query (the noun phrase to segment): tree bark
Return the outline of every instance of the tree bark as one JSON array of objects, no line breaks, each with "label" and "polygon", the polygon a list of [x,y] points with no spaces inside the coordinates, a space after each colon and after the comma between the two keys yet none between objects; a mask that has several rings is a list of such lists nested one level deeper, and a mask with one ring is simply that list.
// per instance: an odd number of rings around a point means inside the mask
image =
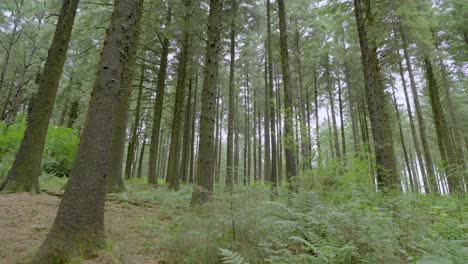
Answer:
[{"label": "tree bark", "polygon": [[296,161],[296,148],[294,140],[294,127],[293,120],[294,116],[293,101],[291,87],[289,63],[288,42],[287,37],[286,14],[284,0],[278,0],[278,5],[280,36],[280,49],[282,69],[284,93],[284,109],[285,121],[284,128],[285,146],[286,168],[286,175],[289,185],[290,192],[298,192],[298,185]]},{"label": "tree bark", "polygon": [[126,64],[133,35],[139,24],[143,7],[143,0],[123,1],[117,0],[114,6],[114,10],[108,30],[97,72],[87,118],[83,130],[76,160],[52,228],[34,258],[34,263],[65,263],[75,256],[89,256],[105,246],[104,209],[106,191],[106,179],[109,175],[111,163],[112,137],[115,119],[114,114],[119,101],[118,92],[121,87],[123,73],[126,69]]},{"label": "tree bark", "polygon": [[213,173],[214,159],[213,155],[214,149],[214,131],[215,115],[214,111],[216,102],[216,90],[218,79],[220,44],[220,35],[222,18],[223,0],[210,0],[210,8],[208,20],[207,41],[206,55],[204,73],[204,81],[202,95],[202,105],[200,123],[200,140],[198,152],[197,171],[194,188],[191,201],[192,205],[196,205],[206,203],[211,199],[213,192]]}]

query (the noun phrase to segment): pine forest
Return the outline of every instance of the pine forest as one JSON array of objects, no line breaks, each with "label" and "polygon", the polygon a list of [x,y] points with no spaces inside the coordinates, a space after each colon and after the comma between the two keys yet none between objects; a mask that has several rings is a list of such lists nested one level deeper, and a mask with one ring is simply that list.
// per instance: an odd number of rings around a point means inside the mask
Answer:
[{"label": "pine forest", "polygon": [[375,264],[468,264],[468,0],[28,0],[0,0],[0,263],[59,264],[63,263],[112,264],[190,263],[211,264],[283,263],[342,264],[364,263]]}]

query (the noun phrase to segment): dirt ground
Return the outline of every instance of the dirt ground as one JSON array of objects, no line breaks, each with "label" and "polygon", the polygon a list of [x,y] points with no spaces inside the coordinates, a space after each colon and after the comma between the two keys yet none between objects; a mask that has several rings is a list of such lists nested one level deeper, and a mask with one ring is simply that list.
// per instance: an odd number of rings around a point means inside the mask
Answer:
[{"label": "dirt ground", "polygon": [[[52,224],[60,202],[60,197],[50,195],[45,193],[34,196],[26,193],[16,194],[0,195],[0,264],[7,264],[22,263],[35,252],[45,238]],[[105,255],[93,260],[86,261],[87,264],[108,263],[121,263],[142,264],[157,263],[157,248],[158,238],[154,234],[148,235],[139,227],[143,219],[157,217],[157,208],[151,208],[116,202],[108,201],[106,205],[105,221],[108,238],[112,245]]]}]

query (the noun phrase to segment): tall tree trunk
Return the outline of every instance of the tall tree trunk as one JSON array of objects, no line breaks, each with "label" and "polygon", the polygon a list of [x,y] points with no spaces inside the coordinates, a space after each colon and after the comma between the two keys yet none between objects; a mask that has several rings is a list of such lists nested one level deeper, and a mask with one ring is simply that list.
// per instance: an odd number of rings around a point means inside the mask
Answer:
[{"label": "tall tree trunk", "polygon": [[[279,185],[281,185],[283,177],[283,137],[281,128],[282,126],[282,111],[281,96],[278,81],[276,77],[275,94],[275,100],[276,100],[275,104],[278,108],[274,108],[277,113],[276,131],[278,132],[278,137],[277,141],[278,147],[278,151],[276,159],[277,159],[278,173],[277,181]],[[271,72],[273,76],[273,68],[272,68],[270,74]],[[272,84],[269,85],[273,85],[273,81],[271,80],[270,80]],[[272,79],[272,77],[269,78]]]},{"label": "tall tree trunk", "polygon": [[106,178],[109,174],[111,167],[112,137],[115,119],[114,113],[119,102],[118,93],[122,86],[123,73],[127,68],[128,54],[134,33],[138,28],[143,7],[143,0],[133,1],[116,1],[113,13],[98,68],[92,96],[75,163],[53,225],[46,239],[42,244],[34,259],[33,263],[65,263],[75,256],[89,256],[105,246],[104,209],[106,191]]},{"label": "tall tree trunk", "polygon": [[322,164],[321,146],[320,141],[320,133],[319,129],[320,129],[319,121],[319,117],[318,90],[318,74],[316,70],[314,70],[314,103],[315,129],[316,140],[317,154],[317,163],[319,168],[321,168]]},{"label": "tall tree trunk", "polygon": [[282,69],[284,93],[284,100],[285,122],[284,126],[285,146],[286,168],[286,175],[289,185],[289,190],[292,192],[298,192],[298,185],[296,161],[296,149],[295,142],[293,142],[294,136],[294,127],[293,120],[294,116],[293,101],[291,87],[289,63],[288,42],[287,37],[286,14],[284,0],[278,0],[279,25],[280,31],[280,49]]},{"label": "tall tree trunk", "polygon": [[247,97],[248,97],[247,93],[248,93],[246,88],[244,91],[244,129],[243,133],[244,137],[243,152],[243,184],[247,186],[247,161],[248,143],[248,120],[247,122],[248,108]]},{"label": "tall tree trunk", "polygon": [[34,98],[25,134],[18,151],[12,167],[8,173],[7,177],[0,184],[0,192],[24,192],[39,193],[40,189],[39,185],[38,178],[41,173],[41,165],[46,136],[47,131],[53,109],[59,83],[69,44],[79,0],[64,0],[60,11],[57,25],[52,42],[40,81],[38,94]]},{"label": "tall tree trunk", "polygon": [[[265,171],[264,181],[269,183],[273,183],[273,178],[271,173],[272,167],[273,162],[270,160],[274,159],[276,163],[276,157],[272,156],[270,147],[274,144],[272,139],[270,139],[271,135],[270,133],[274,133],[273,130],[275,130],[275,121],[270,129],[271,107],[271,102],[269,92],[269,77],[272,73],[269,73],[269,53],[268,49],[270,44],[268,42],[271,39],[267,39],[267,42],[265,45],[265,50],[264,73],[265,90],[264,95],[265,95],[264,126],[264,154],[265,158],[264,167],[264,173]],[[269,0],[267,2],[267,23],[268,23],[267,27],[270,28],[270,5]],[[271,36],[269,30],[267,33],[267,38]],[[273,113],[273,119],[274,117],[274,111]],[[276,164],[274,165],[276,168]]]},{"label": "tall tree trunk", "polygon": [[329,145],[330,152],[330,156],[329,161],[331,162],[335,159],[336,155],[334,147],[333,138],[334,138],[332,130],[332,127],[330,123],[330,108],[327,108],[327,122]]},{"label": "tall tree trunk", "polygon": [[142,178],[142,166],[144,159],[146,144],[147,136],[146,132],[143,131],[143,139],[142,139],[140,155],[138,163],[137,178]]},{"label": "tall tree trunk", "polygon": [[349,113],[351,120],[353,143],[353,145],[354,157],[358,157],[359,153],[359,139],[358,141],[359,136],[356,118],[356,112],[357,110],[355,104],[355,100],[353,90],[353,88],[351,84],[351,80],[349,71],[348,60],[346,57],[347,50],[345,47],[344,41],[343,40],[343,45],[345,54],[344,63],[344,67],[345,81],[348,94],[348,103]]},{"label": "tall tree trunk", "polygon": [[181,48],[178,59],[179,63],[177,69],[177,80],[173,116],[171,134],[171,140],[168,159],[167,180],[168,184],[170,190],[178,190],[180,186],[180,177],[179,170],[181,151],[182,125],[183,119],[186,84],[187,68],[189,56],[190,32],[189,34],[190,19],[189,15],[191,6],[191,0],[184,0],[185,12],[183,34],[181,42]]},{"label": "tall tree trunk", "polygon": [[[398,58],[399,68],[399,72],[402,83],[404,93],[405,97],[406,106],[408,114],[413,141],[416,154],[416,158],[417,158],[420,165],[422,178],[425,180],[427,179],[426,174],[426,169],[430,172],[430,168],[425,168],[424,166],[424,162],[423,158],[421,154],[420,145],[417,133],[411,106],[409,97],[407,89],[407,85],[403,69],[402,62],[400,58]],[[426,181],[426,184],[424,184],[425,192],[428,193],[430,192],[429,185]],[[419,177],[417,173],[412,175],[415,179]],[[418,187],[418,193],[419,191],[419,185]],[[419,103],[419,99],[417,99]]]},{"label": "tall tree trunk", "polygon": [[[421,167],[421,171],[426,170],[427,173],[426,180],[428,176],[432,182],[435,178],[435,170],[432,157],[429,146],[427,137],[426,128],[425,122],[421,106],[419,100],[419,93],[418,95],[415,79],[408,49],[409,44],[404,31],[402,24],[400,22],[399,26],[402,43],[403,52],[410,80],[410,84],[413,96],[415,110],[419,125],[419,129],[424,157],[425,167]],[[435,191],[434,186],[428,186],[433,191]],[[419,164],[422,166],[422,163]]]},{"label": "tall tree trunk", "polygon": [[196,140],[195,133],[196,117],[197,107],[198,87],[198,70],[197,68],[197,73],[195,77],[194,99],[194,103],[191,124],[191,128],[190,159],[190,165],[189,178],[188,182],[192,184],[194,180],[195,160],[195,151]]},{"label": "tall tree trunk", "polygon": [[[110,175],[107,179],[107,191],[110,193],[125,191],[125,187],[123,175],[123,167],[127,129],[131,100],[131,96],[133,89],[133,84],[135,57],[138,45],[139,36],[134,36],[134,43],[130,46],[131,50],[129,51],[132,58],[128,63],[127,70],[123,72],[122,81],[122,87],[119,91],[119,101],[115,115],[115,126],[113,130],[112,142],[111,161],[112,162]],[[141,65],[140,82],[143,82],[145,67]],[[139,29],[134,32],[139,35]]]},{"label": "tall tree trunk", "polygon": [[[234,175],[233,179],[234,183],[238,184],[239,182],[239,165],[240,158],[239,137],[239,111],[235,111],[236,115],[235,116],[234,124],[235,122],[234,135]],[[239,109],[238,95],[237,97],[236,95],[235,102],[235,110]]]},{"label": "tall tree trunk", "polygon": [[[137,134],[139,126],[140,121],[141,105],[142,96],[144,85],[144,80],[145,76],[144,73],[144,69],[141,74],[140,79],[136,105],[134,118],[129,141],[127,151],[127,157],[125,167],[125,178],[130,179],[134,173],[134,167],[133,165],[135,161],[135,148],[138,138]],[[132,80],[129,79],[127,87],[131,87]]]},{"label": "tall tree trunk", "polygon": [[197,173],[191,203],[194,205],[205,203],[211,199],[213,192],[213,173],[214,159],[213,155],[214,147],[214,129],[215,115],[214,111],[216,102],[216,91],[218,79],[220,44],[220,37],[223,0],[210,0],[210,8],[208,20],[206,55],[204,71],[204,81],[202,95],[202,106],[200,122],[200,137],[199,150],[197,165]]},{"label": "tall tree trunk", "polygon": [[[386,107],[387,101],[381,76],[377,53],[376,41],[372,39],[372,35],[375,30],[374,19],[372,13],[370,1],[364,1],[364,9],[362,9],[361,0],[354,0],[355,13],[357,22],[357,26],[361,51],[362,64],[363,66],[368,108],[371,123],[377,171],[377,181],[379,189],[385,192],[387,190],[398,190],[399,186],[398,173],[397,169],[393,144],[392,132]],[[363,14],[367,14],[364,20]]]},{"label": "tall tree trunk", "polygon": [[214,154],[213,152],[214,160],[213,172],[214,180],[218,181],[217,177],[216,172],[218,161],[218,156],[220,128],[220,123],[219,125],[220,117],[220,113],[221,103],[220,96],[221,88],[220,90],[218,86],[216,89],[217,90],[216,101],[215,114],[215,118],[214,123],[215,121],[214,136]]},{"label": "tall tree trunk", "polygon": [[333,132],[332,136],[334,141],[334,148],[335,148],[334,152],[338,161],[341,162],[341,153],[339,141],[338,130],[336,118],[335,103],[335,96],[334,87],[332,81],[330,69],[330,58],[328,54],[327,54],[325,58],[325,68],[327,83],[327,89],[329,100],[330,112],[332,123],[333,128]]},{"label": "tall tree trunk", "polygon": [[257,129],[258,125],[256,124],[260,124],[260,118],[258,118],[257,112],[258,112],[257,108],[257,104],[258,96],[257,89],[254,90],[253,109],[253,121],[254,125],[253,134],[253,163],[254,175],[253,180],[254,182],[258,180],[258,176],[257,155]]},{"label": "tall tree trunk", "polygon": [[343,109],[344,111],[343,106],[342,91],[341,82],[339,76],[338,77],[338,93],[339,103],[340,123],[341,136],[342,150],[342,158],[343,166],[346,167],[347,160],[346,159],[346,148],[345,129],[344,118]]},{"label": "tall tree trunk", "polygon": [[303,169],[307,169],[311,168],[311,162],[309,134],[307,129],[306,110],[305,106],[307,102],[304,102],[303,90],[302,63],[301,59],[302,55],[300,47],[300,33],[297,29],[294,35],[294,50],[295,63],[297,86],[297,96],[299,120],[299,126],[301,150],[302,161],[301,164]]},{"label": "tall tree trunk", "polygon": [[[278,187],[278,156],[276,144],[276,118],[275,113],[276,109],[275,104],[275,95],[273,89],[273,49],[271,43],[271,7],[270,0],[267,0],[267,47],[266,45],[267,52],[267,56],[265,56],[265,63],[267,63],[268,71],[265,67],[265,76],[268,76],[268,80],[265,79],[265,101],[265,116],[267,117],[265,120],[265,126],[269,125],[268,129],[269,130],[265,129],[265,137],[267,133],[268,133],[271,144],[271,161],[268,173],[269,173],[268,178],[270,179],[273,197],[278,196],[277,185]],[[270,122],[268,125],[268,121]],[[266,152],[265,157],[266,159]]]},{"label": "tall tree trunk", "polygon": [[192,128],[191,124],[192,108],[192,104],[193,78],[190,78],[189,83],[189,88],[187,101],[186,108],[186,112],[184,128],[183,142],[182,149],[183,147],[182,157],[182,161],[179,168],[181,181],[185,183],[188,182],[188,174],[190,166],[190,155],[193,142],[192,142],[190,137]]},{"label": "tall tree trunk", "polygon": [[[445,115],[442,108],[438,85],[435,78],[432,64],[429,58],[425,57],[424,62],[428,84],[428,88],[431,106],[435,125],[439,149],[444,165],[450,192],[453,193],[463,192],[463,182],[459,170],[459,165],[456,157],[455,148],[450,141],[448,127]],[[435,177],[433,182],[430,183],[435,185]]]},{"label": "tall tree trunk", "polygon": [[403,132],[399,109],[398,108],[398,103],[395,96],[395,86],[394,88],[392,84],[392,95],[394,107],[397,119],[399,130],[399,134],[403,152],[405,164],[407,169],[408,175],[408,177],[410,181],[410,188],[413,189],[413,184],[412,180],[413,176],[411,171],[407,148]]},{"label": "tall tree trunk", "polygon": [[[262,129],[261,124],[261,115],[260,111],[261,110],[257,110],[258,129],[258,136],[257,153],[258,155],[257,160],[258,174],[257,181],[261,181],[262,179],[262,155],[262,150],[261,137],[262,139],[261,133]],[[258,109],[259,105],[257,102],[257,109]],[[257,99],[259,99],[259,96],[257,96]]]},{"label": "tall tree trunk", "polygon": [[217,181],[218,182],[219,182],[220,176],[221,162],[222,142],[223,127],[224,113],[224,101],[223,99],[222,103],[219,120],[218,124],[219,130],[218,129],[217,144],[217,148],[216,155],[217,153],[216,159],[215,178]]},{"label": "tall tree trunk", "polygon": [[[153,120],[150,149],[148,177],[148,183],[152,185],[157,185],[157,157],[158,155],[161,121],[165,91],[165,86],[168,62],[169,44],[170,44],[168,36],[164,36],[161,51],[161,56],[157,79],[156,90],[156,98],[154,106]],[[171,4],[169,4],[166,17],[165,27],[169,27],[171,23],[172,11]]]}]

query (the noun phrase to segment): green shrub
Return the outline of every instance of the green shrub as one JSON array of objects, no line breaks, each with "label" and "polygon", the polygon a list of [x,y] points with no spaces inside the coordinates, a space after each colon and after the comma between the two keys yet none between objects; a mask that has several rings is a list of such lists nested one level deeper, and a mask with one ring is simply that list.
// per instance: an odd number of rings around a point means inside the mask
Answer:
[{"label": "green shrub", "polygon": [[48,131],[42,166],[42,169],[47,173],[55,174],[60,177],[68,176],[72,168],[74,162],[78,147],[79,142],[79,138],[76,132],[70,128],[58,127],[50,127]]},{"label": "green shrub", "polygon": [[[43,158],[42,169],[45,173],[52,174],[62,177],[64,176],[68,176],[72,168],[79,142],[79,138],[76,132],[69,128],[49,126]],[[7,129],[4,123],[0,122],[0,177],[5,176],[13,163],[15,155],[22,141],[26,127],[26,123],[22,121],[11,125]]]}]

